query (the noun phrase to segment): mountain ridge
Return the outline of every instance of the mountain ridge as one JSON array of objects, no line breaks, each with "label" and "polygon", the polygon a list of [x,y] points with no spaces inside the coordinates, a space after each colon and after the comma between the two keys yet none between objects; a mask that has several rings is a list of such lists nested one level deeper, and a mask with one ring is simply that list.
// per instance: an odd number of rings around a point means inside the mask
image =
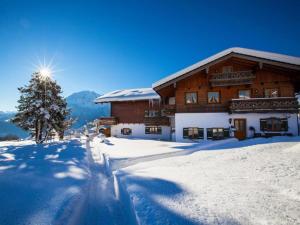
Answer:
[{"label": "mountain ridge", "polygon": [[[82,91],[76,92],[65,98],[68,104],[68,108],[71,109],[71,117],[77,119],[75,123],[73,124],[72,128],[76,129],[81,127],[87,123],[92,121],[102,116],[109,116],[110,106],[109,104],[94,104],[94,100],[101,95],[93,91],[84,90],[86,91]],[[16,135],[23,139],[30,135],[25,131],[11,123],[10,124],[10,119],[14,116],[16,112],[10,111],[0,111],[0,137],[10,134],[11,135]]]}]

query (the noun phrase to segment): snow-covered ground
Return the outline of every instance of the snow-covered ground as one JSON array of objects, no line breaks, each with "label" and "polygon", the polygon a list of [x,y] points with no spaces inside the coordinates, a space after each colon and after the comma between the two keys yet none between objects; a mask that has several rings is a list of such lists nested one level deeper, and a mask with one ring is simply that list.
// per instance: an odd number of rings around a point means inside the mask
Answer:
[{"label": "snow-covered ground", "polygon": [[22,224],[27,225],[70,224],[70,225],[83,224],[103,224],[107,225],[112,224],[134,224],[135,220],[127,212],[122,209],[127,207],[121,203],[115,198],[114,191],[113,178],[107,176],[104,164],[94,163],[89,150],[90,149],[89,142],[74,140],[71,141],[37,145],[30,141],[10,142],[0,142],[0,225],[7,225]]},{"label": "snow-covered ground", "polygon": [[259,138],[239,142],[233,140],[229,141],[207,142],[203,144],[187,144],[145,140],[134,140],[109,138],[107,142],[99,144],[99,139],[95,139],[93,144],[95,152],[102,151],[110,158],[111,167],[116,170],[116,175],[126,187],[132,201],[140,224],[275,224],[300,224],[300,137],[277,137],[268,139]]}]

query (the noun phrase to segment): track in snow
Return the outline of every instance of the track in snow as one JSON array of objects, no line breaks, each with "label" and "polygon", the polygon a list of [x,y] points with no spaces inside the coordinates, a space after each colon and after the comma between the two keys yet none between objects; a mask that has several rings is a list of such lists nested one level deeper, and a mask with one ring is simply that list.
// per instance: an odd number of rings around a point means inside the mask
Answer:
[{"label": "track in snow", "polygon": [[104,164],[100,165],[94,162],[90,149],[90,142],[86,141],[86,146],[88,157],[89,167],[91,175],[87,184],[80,195],[76,197],[69,202],[61,216],[53,224],[80,225],[86,225],[84,224],[93,225],[127,225],[136,224],[135,216],[131,213],[130,206],[116,199],[114,192],[114,183],[113,178],[107,172]]}]

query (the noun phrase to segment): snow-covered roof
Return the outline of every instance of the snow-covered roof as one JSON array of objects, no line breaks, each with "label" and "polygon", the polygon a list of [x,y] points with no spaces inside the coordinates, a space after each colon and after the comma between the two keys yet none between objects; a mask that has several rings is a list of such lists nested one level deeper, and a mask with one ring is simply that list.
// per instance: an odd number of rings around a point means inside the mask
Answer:
[{"label": "snow-covered roof", "polygon": [[95,100],[95,103],[114,102],[127,101],[149,100],[150,99],[160,99],[160,96],[151,88],[140,88],[138,89],[133,89],[119,90],[111,92],[110,92],[99,97]]},{"label": "snow-covered roof", "polygon": [[262,59],[277,62],[284,63],[297,66],[300,66],[300,57],[296,57],[280,54],[268,52],[249,49],[237,47],[233,47],[235,48],[230,48],[220,52],[216,54],[198,62],[175,73],[168,76],[156,82],[151,87],[155,88],[170,81],[179,77],[187,73],[204,66],[218,59],[230,54],[234,53],[239,55],[243,55],[256,58],[258,59]]}]

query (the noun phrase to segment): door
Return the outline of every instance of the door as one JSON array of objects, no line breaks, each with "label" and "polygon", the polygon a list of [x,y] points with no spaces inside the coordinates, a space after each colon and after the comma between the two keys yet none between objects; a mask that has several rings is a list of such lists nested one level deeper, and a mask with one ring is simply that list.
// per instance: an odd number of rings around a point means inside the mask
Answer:
[{"label": "door", "polygon": [[234,119],[234,125],[236,130],[235,132],[235,136],[237,139],[242,140],[246,138],[246,119]]}]

